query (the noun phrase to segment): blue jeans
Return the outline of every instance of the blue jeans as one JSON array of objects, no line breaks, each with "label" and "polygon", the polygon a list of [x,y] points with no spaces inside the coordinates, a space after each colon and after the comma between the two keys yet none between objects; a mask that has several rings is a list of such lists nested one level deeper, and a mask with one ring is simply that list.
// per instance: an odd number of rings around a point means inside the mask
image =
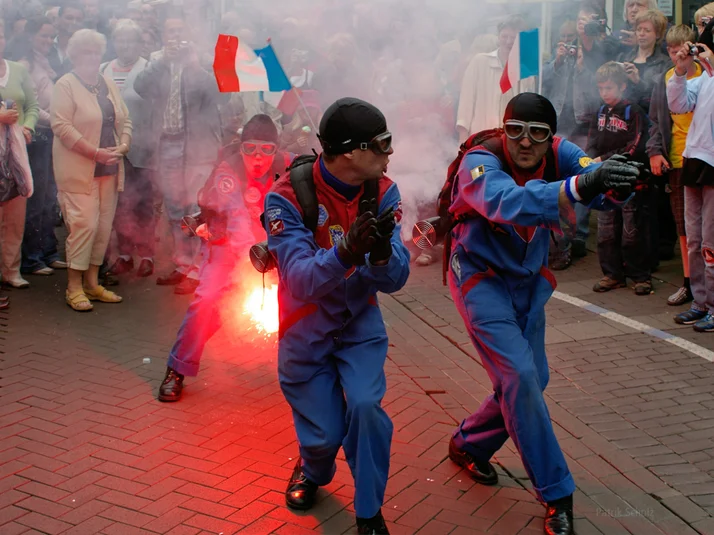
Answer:
[{"label": "blue jeans", "polygon": [[57,241],[54,230],[57,211],[57,190],[52,167],[52,152],[53,134],[49,128],[38,127],[31,143],[27,147],[34,186],[34,193],[27,201],[27,207],[22,248],[22,254],[21,273],[31,273],[46,267],[60,258],[57,249]]},{"label": "blue jeans", "polygon": [[575,237],[566,233],[557,237],[558,251],[564,253],[570,251],[572,245],[572,241],[579,241],[586,242],[589,235],[589,227],[590,209],[586,206],[580,203],[576,203],[574,207],[576,216],[576,220]]}]

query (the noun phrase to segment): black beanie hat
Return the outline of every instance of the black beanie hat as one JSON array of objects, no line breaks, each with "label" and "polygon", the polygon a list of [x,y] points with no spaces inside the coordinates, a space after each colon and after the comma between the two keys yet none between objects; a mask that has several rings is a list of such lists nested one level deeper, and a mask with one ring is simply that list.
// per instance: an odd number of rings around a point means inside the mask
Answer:
[{"label": "black beanie hat", "polygon": [[324,151],[328,154],[334,155],[347,153],[359,147],[361,143],[370,142],[374,137],[387,131],[386,119],[380,110],[371,104],[356,98],[347,97],[338,100],[327,108],[324,114],[319,127],[319,138]]},{"label": "black beanie hat", "polygon": [[526,92],[518,95],[511,99],[507,105],[504,115],[504,123],[511,119],[526,122],[539,122],[547,124],[550,126],[552,134],[555,135],[557,128],[557,114],[552,104],[547,98],[535,93],[530,93]]},{"label": "black beanie hat", "polygon": [[241,137],[243,141],[255,140],[272,142],[276,144],[278,143],[278,131],[272,119],[267,114],[257,114],[248,121],[244,127]]}]

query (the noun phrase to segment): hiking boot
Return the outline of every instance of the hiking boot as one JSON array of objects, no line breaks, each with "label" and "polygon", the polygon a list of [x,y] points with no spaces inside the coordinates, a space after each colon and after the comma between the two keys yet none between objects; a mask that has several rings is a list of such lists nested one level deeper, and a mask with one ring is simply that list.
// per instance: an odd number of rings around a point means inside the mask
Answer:
[{"label": "hiking boot", "polygon": [[565,252],[559,254],[555,256],[554,260],[550,266],[550,269],[554,271],[560,271],[566,269],[572,265],[572,261],[570,252]]},{"label": "hiking boot", "polygon": [[708,314],[706,311],[701,311],[696,309],[690,308],[690,309],[674,316],[674,322],[681,325],[692,325],[704,319]]},{"label": "hiking boot", "polygon": [[605,276],[593,286],[593,292],[601,292],[599,293],[610,291],[614,289],[620,288],[624,288],[626,285],[625,281],[621,281],[610,278],[610,277]]}]

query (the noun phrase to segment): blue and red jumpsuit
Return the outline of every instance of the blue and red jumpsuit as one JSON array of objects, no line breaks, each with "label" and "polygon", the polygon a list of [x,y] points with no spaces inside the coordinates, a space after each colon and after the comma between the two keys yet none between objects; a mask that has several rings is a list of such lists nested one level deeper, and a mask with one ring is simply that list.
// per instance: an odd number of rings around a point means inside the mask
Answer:
[{"label": "blue and red jumpsuit", "polygon": [[[222,325],[221,310],[234,305],[223,301],[232,297],[228,291],[241,283],[241,269],[253,271],[249,263],[249,250],[252,245],[263,239],[264,235],[259,219],[265,195],[273,182],[273,176],[266,176],[256,180],[246,179],[246,173],[237,171],[227,161],[223,161],[214,170],[210,178],[220,182],[221,174],[232,178],[237,187],[226,196],[224,208],[227,220],[226,237],[219,242],[202,241],[202,260],[199,272],[199,283],[178,332],[176,340],[170,352],[167,365],[178,373],[187,376],[194,376],[198,374],[202,354],[206,344]],[[274,158],[281,158],[288,166],[293,155],[279,152]],[[238,165],[243,165],[242,160],[238,160]]]},{"label": "blue and red jumpsuit", "polygon": [[[303,224],[301,209],[287,177],[280,179],[266,197],[264,214],[269,249],[278,262],[280,322],[278,357],[278,371],[281,388],[292,409],[304,474],[321,487],[329,483],[336,472],[335,458],[341,445],[355,481],[355,509],[358,517],[369,518],[377,514],[383,502],[389,469],[390,449],[393,426],[381,404],[386,388],[384,365],[389,344],[376,292],[392,293],[403,287],[409,275],[409,253],[402,243],[398,223],[391,240],[393,253],[386,266],[373,266],[367,261],[365,266],[345,266],[336,253],[336,245],[356,219],[363,188],[346,185],[330,174],[320,158],[314,163],[313,174],[319,206],[318,226],[314,234]],[[397,221],[401,218],[401,201],[397,185],[385,177],[379,180],[379,213],[394,207]]]},{"label": "blue and red jumpsuit", "polygon": [[[502,140],[505,166],[497,156],[482,147],[477,147],[463,157],[452,196],[451,214],[472,218],[455,226],[452,232],[449,278],[450,291],[469,332],[470,337],[493,384],[494,390],[477,411],[463,421],[454,434],[455,445],[481,462],[487,461],[511,438],[519,452],[534,489],[541,500],[547,502],[571,495],[576,487],[553,430],[543,393],[550,378],[545,350],[546,315],[544,307],[556,287],[555,278],[547,268],[550,231],[560,232],[561,209],[559,199],[562,179],[593,170],[596,166],[577,145],[556,137],[553,144],[557,176],[544,177],[545,158],[539,169],[529,173],[518,171],[505,147],[505,135]],[[600,195],[589,207],[596,209],[609,209],[615,205]],[[512,176],[503,170],[512,169]]]}]

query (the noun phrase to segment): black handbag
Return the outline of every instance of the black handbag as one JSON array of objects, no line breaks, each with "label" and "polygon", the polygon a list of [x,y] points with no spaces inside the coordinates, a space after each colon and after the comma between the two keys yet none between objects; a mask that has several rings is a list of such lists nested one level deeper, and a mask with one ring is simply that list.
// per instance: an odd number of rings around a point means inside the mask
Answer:
[{"label": "black handbag", "polygon": [[3,203],[13,199],[21,194],[20,193],[17,182],[14,177],[11,164],[10,128],[6,126],[5,129],[5,151],[0,160],[0,203]]}]

